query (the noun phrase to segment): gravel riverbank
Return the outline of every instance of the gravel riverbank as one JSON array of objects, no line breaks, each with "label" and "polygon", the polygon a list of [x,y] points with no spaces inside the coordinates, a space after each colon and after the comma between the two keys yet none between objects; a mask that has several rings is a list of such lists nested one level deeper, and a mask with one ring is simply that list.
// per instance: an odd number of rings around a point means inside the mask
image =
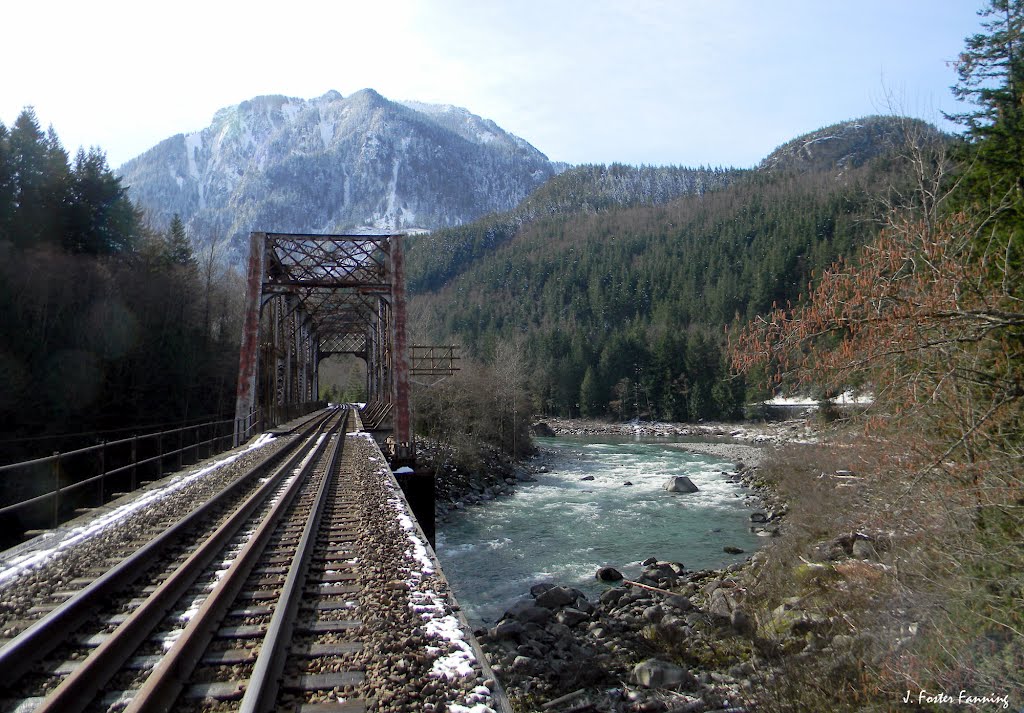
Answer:
[{"label": "gravel riverbank", "polygon": [[758,467],[771,448],[790,443],[815,443],[818,437],[814,426],[805,418],[758,422],[678,424],[661,422],[634,421],[620,423],[575,419],[548,418],[538,422],[534,427],[536,435],[577,436],[597,436],[601,435],[664,440],[667,447],[719,457],[750,467]]}]

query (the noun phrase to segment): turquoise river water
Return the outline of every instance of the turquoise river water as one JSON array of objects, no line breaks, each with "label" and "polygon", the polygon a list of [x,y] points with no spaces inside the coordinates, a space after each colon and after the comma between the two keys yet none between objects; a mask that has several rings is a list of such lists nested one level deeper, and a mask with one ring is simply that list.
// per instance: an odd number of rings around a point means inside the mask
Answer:
[{"label": "turquoise river water", "polygon": [[[471,623],[492,623],[536,582],[549,581],[575,586],[594,596],[605,587],[594,579],[596,568],[610,564],[632,578],[641,572],[640,562],[649,557],[684,563],[690,569],[717,567],[740,561],[757,548],[760,539],[749,531],[750,507],[745,504],[743,487],[729,482],[723,471],[732,471],[732,463],[721,458],[690,453],[658,443],[609,438],[541,438],[537,443],[547,451],[550,472],[536,475],[537,482],[518,484],[516,494],[453,513],[450,523],[438,523],[436,551],[449,580]],[[666,492],[662,486],[673,475],[687,475],[701,490],[692,494]],[[742,548],[748,554],[728,555],[722,551],[727,544]]]}]

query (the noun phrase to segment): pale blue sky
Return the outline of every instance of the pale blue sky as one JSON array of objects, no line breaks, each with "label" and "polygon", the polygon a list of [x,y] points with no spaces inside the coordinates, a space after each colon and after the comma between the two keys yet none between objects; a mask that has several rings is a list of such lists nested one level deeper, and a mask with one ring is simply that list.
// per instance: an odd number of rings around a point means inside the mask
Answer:
[{"label": "pale blue sky", "polygon": [[949,91],[956,75],[949,64],[963,48],[963,37],[978,31],[981,0],[552,0],[375,0],[291,0],[285,3],[183,0],[157,5],[130,0],[39,0],[5,8],[5,75],[0,87],[0,120],[10,126],[23,106],[33,104],[44,127],[52,123],[70,153],[82,145],[100,145],[114,168],[172,134],[205,128],[217,109],[266,93],[311,98],[334,88],[345,95],[370,86],[388,98],[459,104],[529,141],[552,159],[576,163],[627,163],[753,166],[775,147],[800,134],[842,120],[895,110],[940,123],[942,111],[959,110]]}]

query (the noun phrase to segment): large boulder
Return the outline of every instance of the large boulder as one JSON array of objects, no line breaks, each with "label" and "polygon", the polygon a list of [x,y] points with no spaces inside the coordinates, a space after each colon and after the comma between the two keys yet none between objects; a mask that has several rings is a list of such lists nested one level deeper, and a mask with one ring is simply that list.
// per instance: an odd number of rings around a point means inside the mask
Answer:
[{"label": "large boulder", "polygon": [[575,602],[576,598],[576,593],[570,588],[562,586],[550,587],[536,596],[536,605],[550,609],[555,609],[569,605]]},{"label": "large boulder", "polygon": [[557,436],[555,432],[547,423],[540,421],[531,426],[531,431],[532,435],[542,437],[552,437]]},{"label": "large boulder", "polygon": [[691,688],[696,685],[696,678],[685,669],[677,665],[656,659],[648,659],[636,665],[632,672],[632,680],[639,685],[648,688],[675,688],[680,687]]},{"label": "large boulder", "polygon": [[690,493],[698,492],[699,488],[686,476],[672,476],[662,487],[669,492]]},{"label": "large boulder", "polygon": [[573,627],[589,619],[589,616],[584,612],[574,608],[565,608],[557,613],[556,618],[557,622],[568,627]]},{"label": "large boulder", "polygon": [[513,605],[506,613],[505,617],[513,619],[524,624],[530,623],[542,625],[547,623],[552,618],[552,613],[550,609],[538,606],[528,601],[520,601]]}]

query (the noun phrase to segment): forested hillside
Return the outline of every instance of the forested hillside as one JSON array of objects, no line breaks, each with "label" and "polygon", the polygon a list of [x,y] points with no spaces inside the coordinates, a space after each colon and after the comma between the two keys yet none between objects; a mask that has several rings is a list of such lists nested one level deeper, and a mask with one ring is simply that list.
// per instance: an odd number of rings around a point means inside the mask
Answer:
[{"label": "forested hillside", "polygon": [[[189,420],[231,410],[237,364],[240,288],[218,262],[215,244],[196,256],[180,220],[162,234],[148,229],[100,150],[80,151],[71,162],[54,130],[43,133],[32,110],[24,111],[9,130],[0,123],[0,422],[5,424],[0,460],[9,461],[108,438],[94,431]],[[74,441],[44,440],[42,436],[66,433],[92,433]]]},{"label": "forested hillside", "polygon": [[512,211],[491,214],[469,224],[438,231],[431,235],[419,236],[409,243],[412,262],[408,279],[412,292],[437,290],[473,265],[476,260],[489,256],[496,248],[513,239],[521,229],[542,218],[604,211],[618,207],[662,204],[684,195],[698,195],[726,185],[741,174],[737,170],[669,167],[634,167],[614,164],[610,166],[588,165],[572,168],[550,179],[534,191]]},{"label": "forested hillside", "polygon": [[936,130],[918,121],[875,117],[829,127],[783,146],[754,171],[677,171],[666,176],[675,193],[651,191],[651,169],[595,166],[564,173],[531,195],[516,212],[411,240],[410,282],[416,318],[434,338],[459,338],[472,353],[489,354],[497,342],[520,335],[534,368],[534,389],[542,410],[553,414],[635,416],[680,420],[737,416],[746,396],[744,382],[730,373],[724,362],[725,327],[797,299],[819,271],[840,256],[852,254],[880,230],[888,195],[902,191],[910,176],[900,157],[912,135],[937,136]]}]

